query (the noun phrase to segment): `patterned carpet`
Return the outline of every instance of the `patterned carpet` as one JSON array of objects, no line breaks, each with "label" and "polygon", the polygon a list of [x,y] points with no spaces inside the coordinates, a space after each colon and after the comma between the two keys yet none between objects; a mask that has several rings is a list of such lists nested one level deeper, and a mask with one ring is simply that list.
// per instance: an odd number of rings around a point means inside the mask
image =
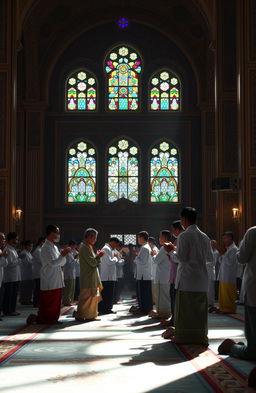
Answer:
[{"label": "patterned carpet", "polygon": [[62,325],[47,326],[43,325],[25,326],[25,319],[31,309],[20,307],[20,317],[9,317],[0,322],[0,360],[1,364],[0,377],[1,392],[19,393],[68,392],[72,389],[81,392],[98,393],[102,392],[141,393],[147,392],[154,393],[168,392],[173,393],[237,393],[254,392],[247,388],[247,377],[250,371],[256,364],[217,355],[217,348],[220,342],[227,337],[244,340],[242,306],[236,315],[209,315],[209,329],[210,345],[207,350],[203,347],[183,345],[176,346],[161,338],[162,331],[156,321],[146,317],[136,318],[127,312],[133,301],[127,300],[115,306],[116,314],[101,317],[101,321],[82,324],[77,323],[72,316],[74,307],[62,309]]}]

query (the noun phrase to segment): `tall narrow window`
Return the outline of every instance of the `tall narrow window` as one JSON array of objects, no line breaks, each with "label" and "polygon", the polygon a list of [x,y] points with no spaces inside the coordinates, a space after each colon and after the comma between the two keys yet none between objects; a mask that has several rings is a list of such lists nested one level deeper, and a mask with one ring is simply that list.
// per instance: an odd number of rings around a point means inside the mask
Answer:
[{"label": "tall narrow window", "polygon": [[126,139],[121,139],[109,146],[108,153],[108,202],[113,202],[123,198],[133,202],[138,202],[139,198],[139,152],[137,146]]},{"label": "tall narrow window", "polygon": [[105,70],[107,74],[108,92],[108,109],[112,111],[124,110],[129,111],[134,111],[138,109],[139,105],[139,77],[142,69],[141,66],[141,60],[138,54],[133,49],[126,46],[119,46],[115,48],[107,55],[105,65]]},{"label": "tall narrow window", "polygon": [[94,147],[89,143],[84,141],[80,141],[72,145],[69,149],[67,155],[67,169],[68,173],[67,180],[67,199],[69,203],[89,202],[93,203],[96,202],[96,152]]},{"label": "tall narrow window", "polygon": [[163,70],[153,75],[150,82],[150,111],[176,111],[180,109],[180,84],[179,80],[177,76],[171,72],[167,70]]},{"label": "tall narrow window", "polygon": [[66,91],[66,109],[69,111],[91,111],[96,110],[97,100],[96,80],[94,76],[90,72],[81,70],[81,71],[76,72],[69,76],[67,80]]},{"label": "tall narrow window", "polygon": [[168,142],[167,141],[163,141],[156,145],[151,149],[150,160],[150,201],[154,203],[155,202],[161,202],[165,203],[170,202],[179,202],[179,158],[177,149]]}]

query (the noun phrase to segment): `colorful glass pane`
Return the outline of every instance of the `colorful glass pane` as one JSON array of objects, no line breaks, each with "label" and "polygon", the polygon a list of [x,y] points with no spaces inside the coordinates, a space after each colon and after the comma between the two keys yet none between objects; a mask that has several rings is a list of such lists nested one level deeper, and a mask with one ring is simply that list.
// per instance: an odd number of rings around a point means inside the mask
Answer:
[{"label": "colorful glass pane", "polygon": [[139,166],[138,147],[133,145],[126,139],[122,139],[111,145],[111,146],[108,150],[108,201],[111,202],[117,201],[119,199],[124,198],[129,200],[133,202],[138,202],[139,198],[139,183],[138,179],[139,173]]},{"label": "colorful glass pane", "polygon": [[176,148],[170,145],[170,143],[163,141],[162,143],[158,144],[152,148],[151,152],[150,161],[150,201],[154,203],[155,202],[174,202],[172,203],[179,202],[179,161],[178,152]]},{"label": "colorful glass pane", "polygon": [[133,111],[137,110],[139,106],[139,75],[141,72],[141,61],[137,53],[132,49],[125,46],[118,46],[106,57],[105,70],[107,74],[108,82],[108,109],[112,111],[118,110]]},{"label": "colorful glass pane", "polygon": [[155,111],[176,111],[180,109],[180,84],[178,79],[172,72],[168,71],[162,71],[157,73],[151,78],[150,87],[150,110]]},{"label": "colorful glass pane", "polygon": [[74,144],[69,150],[67,160],[68,169],[67,180],[67,199],[69,203],[89,202],[93,203],[96,202],[96,152],[94,148],[87,142],[82,141]]},{"label": "colorful glass pane", "polygon": [[96,79],[91,73],[82,71],[78,71],[73,74],[68,78],[67,83],[66,89],[67,93],[66,102],[66,109],[69,111],[89,111],[96,110],[96,104],[97,106],[96,97]]}]

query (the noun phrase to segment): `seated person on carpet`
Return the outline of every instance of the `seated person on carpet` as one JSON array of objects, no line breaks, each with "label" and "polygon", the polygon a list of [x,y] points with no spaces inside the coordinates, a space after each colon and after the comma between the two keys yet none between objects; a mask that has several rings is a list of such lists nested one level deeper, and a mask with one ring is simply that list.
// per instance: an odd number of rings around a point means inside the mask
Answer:
[{"label": "seated person on carpet", "polygon": [[[228,339],[224,340],[222,344],[219,346],[218,350],[220,354],[228,354],[234,357],[252,361],[256,361],[256,284],[255,286],[256,278],[256,227],[251,227],[246,233],[241,243],[237,256],[238,262],[243,265],[245,265],[245,269],[243,279],[243,294],[244,298],[243,301],[245,305],[245,336],[248,344],[240,343],[236,344],[235,340]],[[254,374],[254,381],[256,381],[256,371]]]}]

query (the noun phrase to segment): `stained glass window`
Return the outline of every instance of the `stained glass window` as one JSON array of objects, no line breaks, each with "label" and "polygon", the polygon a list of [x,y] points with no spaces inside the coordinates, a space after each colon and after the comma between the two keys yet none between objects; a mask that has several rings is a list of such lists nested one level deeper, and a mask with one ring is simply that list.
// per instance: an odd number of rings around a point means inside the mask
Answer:
[{"label": "stained glass window", "polygon": [[139,77],[142,69],[141,60],[138,54],[133,49],[126,46],[118,46],[109,53],[106,59],[105,66],[105,70],[107,74],[108,86],[108,109],[112,111],[119,110],[136,111],[139,106]]},{"label": "stained glass window", "polygon": [[113,202],[119,199],[124,198],[134,202],[138,202],[139,198],[139,153],[137,146],[126,139],[121,139],[109,146],[108,153],[108,202]]},{"label": "stained glass window", "polygon": [[94,147],[90,143],[83,141],[74,144],[69,148],[68,152],[67,163],[68,167],[67,188],[67,199],[69,203],[89,202],[93,203],[96,202],[96,152]]},{"label": "stained glass window", "polygon": [[174,74],[172,72],[163,70],[157,73],[151,78],[150,85],[150,110],[155,111],[176,111],[180,109],[180,83],[178,77]]},{"label": "stained glass window", "polygon": [[168,142],[167,141],[163,141],[159,143],[151,149],[150,160],[150,201],[154,203],[155,202],[179,202],[179,158],[177,149]]},{"label": "stained glass window", "polygon": [[81,70],[81,71],[76,72],[69,76],[67,80],[66,93],[66,109],[69,111],[91,111],[96,110],[96,93],[97,95],[96,86],[96,80],[94,76],[90,73],[86,71]]}]

